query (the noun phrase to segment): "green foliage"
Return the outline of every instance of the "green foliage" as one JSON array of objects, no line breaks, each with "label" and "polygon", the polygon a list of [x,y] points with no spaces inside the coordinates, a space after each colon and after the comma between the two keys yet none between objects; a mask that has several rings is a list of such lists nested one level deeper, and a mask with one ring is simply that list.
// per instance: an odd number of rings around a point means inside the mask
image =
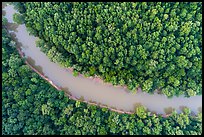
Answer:
[{"label": "green foliage", "polygon": [[[142,87],[143,91],[152,93],[155,89],[160,88],[164,94],[170,97],[183,94],[187,97],[201,94],[202,85],[199,84],[201,80],[202,56],[201,58],[202,42],[202,7],[201,3],[188,3],[184,2],[160,3],[143,2],[137,3],[121,3],[109,2],[105,3],[93,2],[83,3],[77,2],[73,3],[45,2],[38,3],[34,2],[29,3],[15,3],[20,7],[20,11],[26,16],[25,21],[26,25],[32,34],[41,38],[44,42],[41,48],[48,56],[52,61],[57,62],[66,67],[72,67],[77,71],[92,76],[97,75],[104,79],[105,82],[110,82],[114,85],[129,85],[129,89],[135,89],[138,85]],[[190,82],[195,80],[196,86],[201,90],[196,90],[192,88],[192,91],[187,91],[188,87],[185,86],[186,81]],[[155,83],[154,79],[161,79]],[[136,84],[131,84],[134,80]]]},{"label": "green foliage", "polygon": [[78,76],[78,72],[75,70],[73,70],[73,76],[76,76],[74,77]]},{"label": "green foliage", "polygon": [[15,9],[21,13],[24,13],[26,10],[23,3],[25,2],[10,2],[10,4],[14,5],[14,9]]},{"label": "green foliage", "polygon": [[18,24],[24,24],[24,19],[23,15],[22,15],[18,13],[14,13],[13,16],[14,23],[15,22]]},{"label": "green foliage", "polygon": [[[185,109],[183,113],[180,114],[174,113],[169,117],[166,118],[151,116],[147,113],[144,107],[139,107],[137,113],[132,115],[124,114],[118,114],[107,109],[72,100],[65,96],[62,91],[58,91],[22,62],[23,61],[15,48],[15,43],[13,46],[9,46],[12,40],[4,26],[6,24],[2,24],[2,135],[75,135],[105,135],[109,134],[122,135],[136,135],[151,134],[168,135],[173,134],[198,135],[202,135],[202,114],[200,113],[196,116],[189,115],[189,110]],[[68,4],[62,10],[70,12],[75,4]],[[47,8],[52,8],[52,4],[50,3],[44,3]],[[152,19],[158,11],[154,10],[151,16]],[[123,79],[126,80],[123,73],[120,73],[121,77],[119,80]],[[133,3],[132,7],[138,7],[138,3]],[[60,9],[57,5],[53,7],[56,11]],[[36,2],[35,5],[40,8],[41,4]],[[196,82],[191,82],[188,86],[193,86]],[[102,24],[102,20],[100,17],[97,22]],[[136,86],[137,88],[137,81],[131,81]],[[97,8],[94,11],[98,13],[101,12]],[[123,7],[128,3],[120,3]],[[142,4],[142,7],[147,7],[147,4]],[[104,13],[107,14],[108,10],[106,9]],[[113,70],[110,74],[115,75]],[[126,26],[123,31],[127,31]],[[100,5],[96,6],[100,8]],[[131,15],[131,12],[127,13]],[[123,84],[123,81],[119,84]],[[123,12],[119,10],[118,12]],[[86,23],[91,23],[90,21]]]},{"label": "green foliage", "polygon": [[142,119],[145,119],[147,117],[146,112],[147,109],[143,106],[139,106],[137,107],[136,108],[136,113],[138,116],[139,117]]},{"label": "green foliage", "polygon": [[2,18],[2,25],[4,25],[5,26],[8,22],[7,18]]}]

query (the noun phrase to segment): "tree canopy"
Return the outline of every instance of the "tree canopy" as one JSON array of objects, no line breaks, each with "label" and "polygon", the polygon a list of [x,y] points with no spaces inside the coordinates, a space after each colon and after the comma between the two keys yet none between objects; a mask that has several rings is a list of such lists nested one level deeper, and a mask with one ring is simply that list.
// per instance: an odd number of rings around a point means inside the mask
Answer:
[{"label": "tree canopy", "polygon": [[15,43],[11,45],[12,39],[5,27],[7,22],[3,17],[2,24],[2,134],[5,135],[105,135],[109,134],[118,135],[144,135],[148,134],[161,135],[175,135],[179,134],[190,135],[202,135],[202,113],[192,117],[190,109],[185,109],[181,114],[173,113],[168,118],[163,118],[160,116],[156,117],[155,113],[152,117],[145,107],[138,108],[136,113],[131,115],[116,113],[104,108],[101,108],[81,102],[72,100],[66,96],[65,96],[63,91],[58,91],[36,73],[31,70],[28,66],[24,64],[24,59],[21,58],[16,49],[16,45]]},{"label": "tree canopy", "polygon": [[[169,97],[176,96],[183,94],[187,97],[202,94],[202,80],[201,76],[202,64],[202,58],[201,54],[202,48],[202,6],[201,2],[113,2],[86,2],[88,3],[76,2],[72,3],[68,2],[22,2],[15,7],[20,10],[25,17],[25,23],[30,32],[41,39],[39,47],[55,62],[59,63],[66,67],[72,67],[77,71],[92,76],[97,75],[104,79],[105,82],[110,82],[116,85],[127,85],[130,90],[136,90],[139,86],[146,92],[151,93],[156,89],[160,89],[162,93]],[[190,86],[186,83],[195,83]]]}]

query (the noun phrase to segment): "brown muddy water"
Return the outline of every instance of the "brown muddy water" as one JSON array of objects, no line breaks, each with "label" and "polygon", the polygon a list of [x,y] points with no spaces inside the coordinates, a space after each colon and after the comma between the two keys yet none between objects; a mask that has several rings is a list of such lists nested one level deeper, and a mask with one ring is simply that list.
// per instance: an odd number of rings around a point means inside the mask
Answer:
[{"label": "brown muddy water", "polygon": [[[88,101],[92,101],[106,105],[116,108],[120,110],[129,111],[134,111],[136,104],[141,104],[148,108],[148,110],[160,114],[170,113],[174,108],[179,114],[181,111],[181,107],[185,106],[191,108],[192,112],[196,113],[202,110],[202,96],[195,96],[188,98],[182,96],[178,97],[174,97],[170,99],[163,95],[160,95],[156,93],[152,95],[141,91],[141,88],[136,94],[127,92],[124,88],[120,87],[116,87],[108,85],[106,85],[101,82],[97,82],[93,80],[81,76],[73,77],[72,72],[62,67],[58,64],[51,62],[49,58],[37,47],[35,42],[39,39],[35,37],[30,35],[29,34],[26,29],[25,25],[20,25],[13,27],[17,29],[10,32],[15,34],[20,46],[26,57],[28,61],[33,66],[51,80],[58,86],[64,88],[66,93],[68,89],[73,96],[78,98],[82,97]],[[16,11],[14,9],[12,5],[9,5],[4,8],[4,12],[7,19],[10,24],[14,24],[12,16]]]}]

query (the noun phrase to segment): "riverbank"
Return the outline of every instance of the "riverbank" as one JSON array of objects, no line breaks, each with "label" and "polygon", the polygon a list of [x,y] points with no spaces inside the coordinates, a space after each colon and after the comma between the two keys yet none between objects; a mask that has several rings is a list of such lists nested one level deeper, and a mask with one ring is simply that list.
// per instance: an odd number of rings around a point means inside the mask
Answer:
[{"label": "riverbank", "polygon": [[[70,94],[72,93],[64,91],[65,95],[71,99],[74,99],[72,100],[83,102],[88,104],[91,105],[99,106],[99,107],[108,109],[115,112],[122,114],[133,114],[136,112],[131,111],[117,110],[119,109],[109,107],[109,106],[103,104],[99,104],[95,102],[87,101],[81,98],[78,98]],[[61,87],[58,87],[55,83],[54,85],[53,81],[48,78],[43,74],[41,73],[37,70],[30,64],[25,60],[25,64],[27,65],[35,72],[39,75],[45,80],[50,83],[53,87],[59,91],[61,90],[63,91]],[[16,46],[16,48],[18,52],[21,57],[21,58],[25,58],[25,54],[19,49],[21,48],[17,48]],[[172,114],[156,114],[157,118],[159,115],[165,118],[170,116]],[[73,72],[73,68],[69,68],[70,72],[72,70]],[[154,115],[152,114],[154,113],[150,112],[150,116]],[[93,79],[95,78],[91,77],[89,78]],[[81,73],[80,75],[84,77]]]},{"label": "riverbank", "polygon": [[[134,112],[131,112],[119,110],[109,107],[105,105],[99,104],[92,102],[88,102],[90,101],[83,100],[79,98],[79,99],[76,97],[71,95],[71,93],[65,93],[65,95],[66,95],[71,99],[75,100],[76,101],[80,101],[91,105],[95,105],[100,107],[102,108],[106,108],[112,111],[114,111],[120,113],[130,114],[134,114]],[[43,74],[41,73],[37,70],[30,64],[25,60],[25,64],[27,65],[35,72],[39,75],[45,80],[50,83],[53,87],[59,91],[61,90],[63,91],[62,89],[55,84],[54,83],[53,81],[48,78]],[[21,48],[17,48],[18,53],[20,54],[21,58],[25,58],[25,54],[19,49]],[[164,117],[166,116],[165,114]],[[82,77],[82,74],[81,75]]]},{"label": "riverbank", "polygon": [[[2,52],[3,63],[2,70],[3,75],[2,80],[3,87],[2,88],[2,117],[3,121],[2,126],[2,135],[12,134],[25,135],[31,134],[44,135],[54,134],[52,135],[75,134],[92,135],[111,134],[120,135],[124,133],[127,134],[147,134],[146,130],[140,130],[146,128],[151,130],[148,134],[165,134],[174,133],[181,118],[185,117],[191,121],[185,125],[189,128],[182,128],[183,123],[181,126],[181,132],[177,132],[180,134],[185,133],[202,134],[202,119],[201,114],[194,117],[187,114],[178,114],[174,115],[169,118],[156,117],[155,115],[149,117],[149,112],[144,114],[147,116],[144,120],[137,114],[131,115],[115,113],[107,109],[102,109],[98,107],[91,106],[86,103],[81,103],[68,98],[66,96],[62,96],[62,92],[55,89],[47,82],[28,67],[25,64],[25,58],[21,59],[21,57],[16,49],[9,46],[9,41],[13,41],[10,36],[7,41],[3,41],[2,48],[4,52]],[[17,63],[18,66],[16,70],[4,61],[9,62],[11,61],[13,56],[15,58],[21,63]],[[23,73],[23,75],[10,75],[9,72]],[[2,37],[7,37],[7,35],[4,30]],[[171,126],[166,127],[166,122],[171,123]],[[97,129],[105,127],[102,132]],[[21,71],[20,68],[25,68],[27,71]],[[37,81],[33,82],[32,78],[38,79]],[[74,127],[71,131],[67,127]],[[45,127],[50,124],[50,128]],[[77,133],[72,131],[81,131]],[[11,105],[13,111],[11,111]],[[147,121],[153,121],[150,123]],[[171,132],[168,130],[171,129]]]},{"label": "riverbank", "polygon": [[[178,113],[180,110],[180,106],[184,106],[189,107],[192,111],[196,113],[198,107],[202,107],[202,96],[191,97],[191,98],[176,97],[169,99],[164,96],[156,94],[151,95],[144,92],[137,92],[137,94],[133,94],[129,92],[126,92],[125,88],[120,87],[116,87],[109,83],[102,84],[103,81],[98,78],[91,77],[87,78],[81,74],[75,78],[73,75],[67,68],[60,67],[60,65],[56,63],[51,62],[49,58],[36,46],[35,42],[38,38],[29,35],[26,29],[25,25],[19,25],[14,32],[16,36],[16,40],[20,43],[20,47],[25,57],[31,59],[32,61],[27,60],[28,63],[37,71],[41,74],[46,77],[48,82],[51,84],[53,84],[71,95],[74,98],[80,100],[84,97],[84,100],[91,103],[100,104],[104,105],[117,110],[123,110],[123,112],[134,112],[135,108],[135,104],[140,104],[146,107],[151,112],[155,112],[158,114],[164,114],[164,109],[170,107],[174,108]],[[12,14],[15,13],[14,9],[10,6],[6,7],[6,11],[10,13],[9,15],[6,15],[9,19],[10,22],[12,22]],[[70,90],[63,90],[68,89]]]}]

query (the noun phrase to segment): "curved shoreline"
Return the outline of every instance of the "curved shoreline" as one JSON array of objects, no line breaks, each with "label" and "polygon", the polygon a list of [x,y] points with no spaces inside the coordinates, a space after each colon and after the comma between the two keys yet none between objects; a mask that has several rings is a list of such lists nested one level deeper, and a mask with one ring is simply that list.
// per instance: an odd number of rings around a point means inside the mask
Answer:
[{"label": "curved shoreline", "polygon": [[[70,98],[74,100],[79,101],[92,105],[100,106],[102,108],[106,108],[113,111],[120,113],[133,114],[134,114],[134,112],[118,110],[107,106],[106,105],[102,105],[97,103],[92,102],[80,99],[80,98],[78,99],[77,97],[73,96],[69,93],[66,93],[64,90],[65,94],[66,95]],[[53,83],[53,81],[48,78],[43,74],[42,74],[37,70],[30,64],[29,64],[27,60],[25,60],[25,64],[27,65],[34,71],[39,75],[45,80],[49,82],[54,88],[60,91],[60,90],[64,91],[62,89]],[[19,49],[21,48],[17,48],[19,55],[20,53],[21,58],[22,58],[26,57],[24,56],[25,54]]]},{"label": "curved shoreline", "polygon": [[[74,100],[79,101],[92,105],[100,106],[102,108],[106,108],[113,111],[120,113],[133,114],[135,113],[133,112],[124,111],[120,110],[114,109],[105,105],[101,105],[93,102],[91,102],[84,100],[78,99],[78,98],[73,96],[69,93],[66,93],[64,90],[65,94],[66,95],[70,98]],[[25,60],[25,64],[27,65],[34,71],[38,74],[45,80],[49,82],[54,88],[58,90],[62,90],[63,91],[62,89],[53,83],[54,82],[49,79],[43,74],[42,74],[37,70],[30,64]],[[21,58],[24,58],[25,57],[23,52],[18,48],[17,48],[19,55],[20,53]]]},{"label": "curved shoreline", "polygon": [[[196,112],[195,108],[200,107],[200,101],[201,97],[199,97],[188,99],[183,99],[182,97],[173,99],[172,100],[164,98],[164,96],[152,95],[154,96],[143,93],[139,93],[140,89],[137,95],[131,94],[126,94],[124,88],[122,89],[111,84],[107,83],[102,84],[98,78],[90,77],[88,79],[81,73],[78,77],[74,77],[71,73],[65,71],[72,71],[72,68],[60,68],[58,64],[50,63],[52,62],[39,51],[34,43],[36,39],[32,36],[28,36],[27,32],[24,26],[20,25],[16,34],[17,39],[24,45],[22,48],[22,52],[25,52],[25,56],[29,57],[39,64],[38,65],[44,69],[44,71],[39,71],[36,65],[27,61],[26,61],[32,69],[47,81],[58,90],[65,88],[71,88],[70,92],[75,95],[70,94],[68,91],[64,90],[65,94],[72,99],[81,101],[89,104],[93,104],[98,106],[107,108],[114,111],[121,113],[133,114],[132,110],[136,110],[130,105],[135,105],[132,103],[140,103],[148,109],[153,109],[148,112],[155,112],[161,111],[158,113],[164,113],[160,110],[169,107],[177,107],[176,111],[183,105],[187,105],[187,107],[193,108]],[[85,97],[87,101],[82,101],[81,98]],[[24,53],[21,53],[23,56],[24,58]],[[25,45],[29,43],[29,46]],[[188,103],[192,101],[196,102]],[[119,109],[114,109],[117,107]],[[27,40],[23,40],[26,38]],[[103,105],[105,101],[105,105]]]},{"label": "curved shoreline", "polygon": [[[78,71],[78,76],[85,78],[91,79],[92,80],[98,83],[101,83],[107,86],[121,87],[122,88],[127,89],[127,87],[125,84],[124,86],[118,85],[117,86],[112,84],[112,83],[105,82],[100,76],[96,75],[87,77],[83,74],[79,72]],[[68,68],[65,69],[73,73],[74,68],[72,67]]]},{"label": "curved shoreline", "polygon": [[[25,60],[25,64],[27,65],[34,71],[38,74],[45,80],[49,82],[53,87],[59,91],[62,90],[66,96],[73,100],[82,102],[86,103],[90,105],[94,105],[99,107],[101,108],[105,108],[111,110],[109,111],[113,111],[121,114],[134,114],[135,112],[130,111],[126,111],[118,109],[113,108],[109,106],[98,103],[93,102],[84,100],[80,98],[78,98],[74,96],[70,93],[67,93],[67,92],[63,90],[59,87],[53,83],[53,81],[48,78],[43,74],[42,74],[30,64],[29,64],[27,60]],[[16,47],[17,50],[21,57],[22,58],[26,57],[25,56],[25,54],[20,50],[21,49]],[[169,114],[155,114],[157,116],[155,117],[162,116],[164,118],[168,117],[172,114],[171,113]],[[150,114],[149,116],[152,116],[154,113],[153,113],[149,111],[147,111],[151,113]],[[73,68],[68,68],[71,69]],[[81,75],[83,76],[82,73]]]}]

